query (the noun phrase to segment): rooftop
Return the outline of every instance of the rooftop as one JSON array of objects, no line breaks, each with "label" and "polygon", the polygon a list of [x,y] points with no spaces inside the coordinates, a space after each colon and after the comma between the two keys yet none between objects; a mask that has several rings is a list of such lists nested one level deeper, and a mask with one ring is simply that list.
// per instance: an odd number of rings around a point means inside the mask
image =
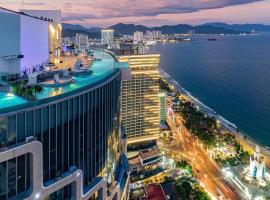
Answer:
[{"label": "rooftop", "polygon": [[145,187],[146,196],[141,198],[143,200],[167,200],[167,198],[165,194],[161,185],[162,184],[153,183],[155,184],[150,184],[146,186]]},{"label": "rooftop", "polygon": [[[49,18],[42,18],[35,16],[33,16],[33,15],[22,12],[20,12],[12,10],[2,7],[0,7],[0,12],[1,10],[5,12],[12,13],[20,15],[22,15],[33,18],[43,21],[50,21],[51,23],[51,19]],[[38,10],[41,11],[45,11],[43,10]],[[49,10],[52,11],[56,11],[54,10]],[[48,9],[47,11],[49,11]]]},{"label": "rooftop", "polygon": [[30,101],[11,93],[4,92],[0,92],[0,115],[4,113],[11,112],[16,110],[21,109],[35,105],[35,106],[44,103],[56,100],[62,97],[66,97],[68,95],[72,94],[92,85],[98,84],[108,77],[118,72],[120,68],[124,68],[128,67],[128,63],[118,63],[113,55],[108,52],[103,51],[99,50],[91,50],[94,54],[94,58],[97,58],[93,63],[91,67],[92,73],[88,75],[82,76],[75,76],[72,78],[76,81],[65,86],[57,87],[44,87],[43,92],[39,94],[34,101]]},{"label": "rooftop", "polygon": [[150,150],[143,152],[145,151],[140,152],[140,156],[143,160],[146,159],[156,156],[160,155],[161,153],[159,149],[158,148],[154,148]]}]

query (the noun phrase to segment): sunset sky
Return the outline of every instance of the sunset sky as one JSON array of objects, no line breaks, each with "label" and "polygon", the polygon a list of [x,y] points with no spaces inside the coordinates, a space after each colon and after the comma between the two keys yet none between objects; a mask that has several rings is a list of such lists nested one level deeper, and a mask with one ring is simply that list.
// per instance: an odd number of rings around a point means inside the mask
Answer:
[{"label": "sunset sky", "polygon": [[[24,9],[61,9],[62,11],[63,21],[67,23],[80,24],[89,27],[97,26],[102,27],[106,27],[120,22],[125,23],[132,23],[150,26],[158,26],[166,24],[178,24],[182,23],[191,24],[200,24],[208,22],[246,23],[257,23],[270,24],[270,0],[49,0],[45,1],[33,0],[24,0]],[[0,0],[0,7],[4,7],[9,9],[18,10],[22,8],[22,0]]]}]

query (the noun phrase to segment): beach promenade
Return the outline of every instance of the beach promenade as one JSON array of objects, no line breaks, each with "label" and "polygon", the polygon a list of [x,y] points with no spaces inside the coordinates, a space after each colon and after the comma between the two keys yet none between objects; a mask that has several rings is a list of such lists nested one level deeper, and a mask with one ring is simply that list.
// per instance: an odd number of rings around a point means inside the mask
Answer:
[{"label": "beach promenade", "polygon": [[262,146],[258,144],[251,138],[250,139],[248,135],[242,133],[238,130],[237,126],[224,118],[212,109],[203,103],[199,101],[196,97],[192,96],[190,92],[184,89],[186,88],[181,87],[179,83],[172,78],[171,76],[161,69],[160,70],[160,74],[163,79],[172,86],[173,86],[175,90],[185,97],[185,98],[196,106],[198,106],[203,113],[216,118],[224,128],[234,134],[238,141],[243,147],[246,151],[253,153],[254,150],[256,145],[260,146],[261,152],[265,160],[267,168],[270,168],[270,152],[267,148]]}]

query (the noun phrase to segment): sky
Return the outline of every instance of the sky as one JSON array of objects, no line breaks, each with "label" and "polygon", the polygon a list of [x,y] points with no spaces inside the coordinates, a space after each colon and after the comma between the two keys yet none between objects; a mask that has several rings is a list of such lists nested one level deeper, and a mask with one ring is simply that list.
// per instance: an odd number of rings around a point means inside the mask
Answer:
[{"label": "sky", "polygon": [[131,23],[144,25],[152,27],[156,26],[178,24],[201,24],[211,22],[242,23],[255,23],[270,24],[270,0],[48,0],[44,1],[36,0],[0,0],[0,7],[3,7],[14,10],[18,10],[22,8],[22,1],[24,9],[61,9],[63,22],[67,23],[78,24],[88,27],[107,27],[119,23]]}]

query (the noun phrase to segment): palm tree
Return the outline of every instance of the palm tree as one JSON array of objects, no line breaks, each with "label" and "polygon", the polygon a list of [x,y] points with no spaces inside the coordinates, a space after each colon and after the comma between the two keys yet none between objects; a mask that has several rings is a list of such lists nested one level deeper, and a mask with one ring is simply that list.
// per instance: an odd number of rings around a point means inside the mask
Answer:
[{"label": "palm tree", "polygon": [[43,87],[40,85],[35,85],[34,88],[34,93],[36,97],[37,95],[37,94],[41,93],[43,91]]},{"label": "palm tree", "polygon": [[33,87],[29,86],[26,87],[25,95],[27,98],[28,99],[32,100],[34,97],[34,92]]},{"label": "palm tree", "polygon": [[18,89],[18,95],[23,96],[25,96],[26,92],[26,87],[24,86],[20,86]]},{"label": "palm tree", "polygon": [[20,85],[18,82],[16,82],[12,84],[12,91],[16,94],[18,94],[19,89]]}]

